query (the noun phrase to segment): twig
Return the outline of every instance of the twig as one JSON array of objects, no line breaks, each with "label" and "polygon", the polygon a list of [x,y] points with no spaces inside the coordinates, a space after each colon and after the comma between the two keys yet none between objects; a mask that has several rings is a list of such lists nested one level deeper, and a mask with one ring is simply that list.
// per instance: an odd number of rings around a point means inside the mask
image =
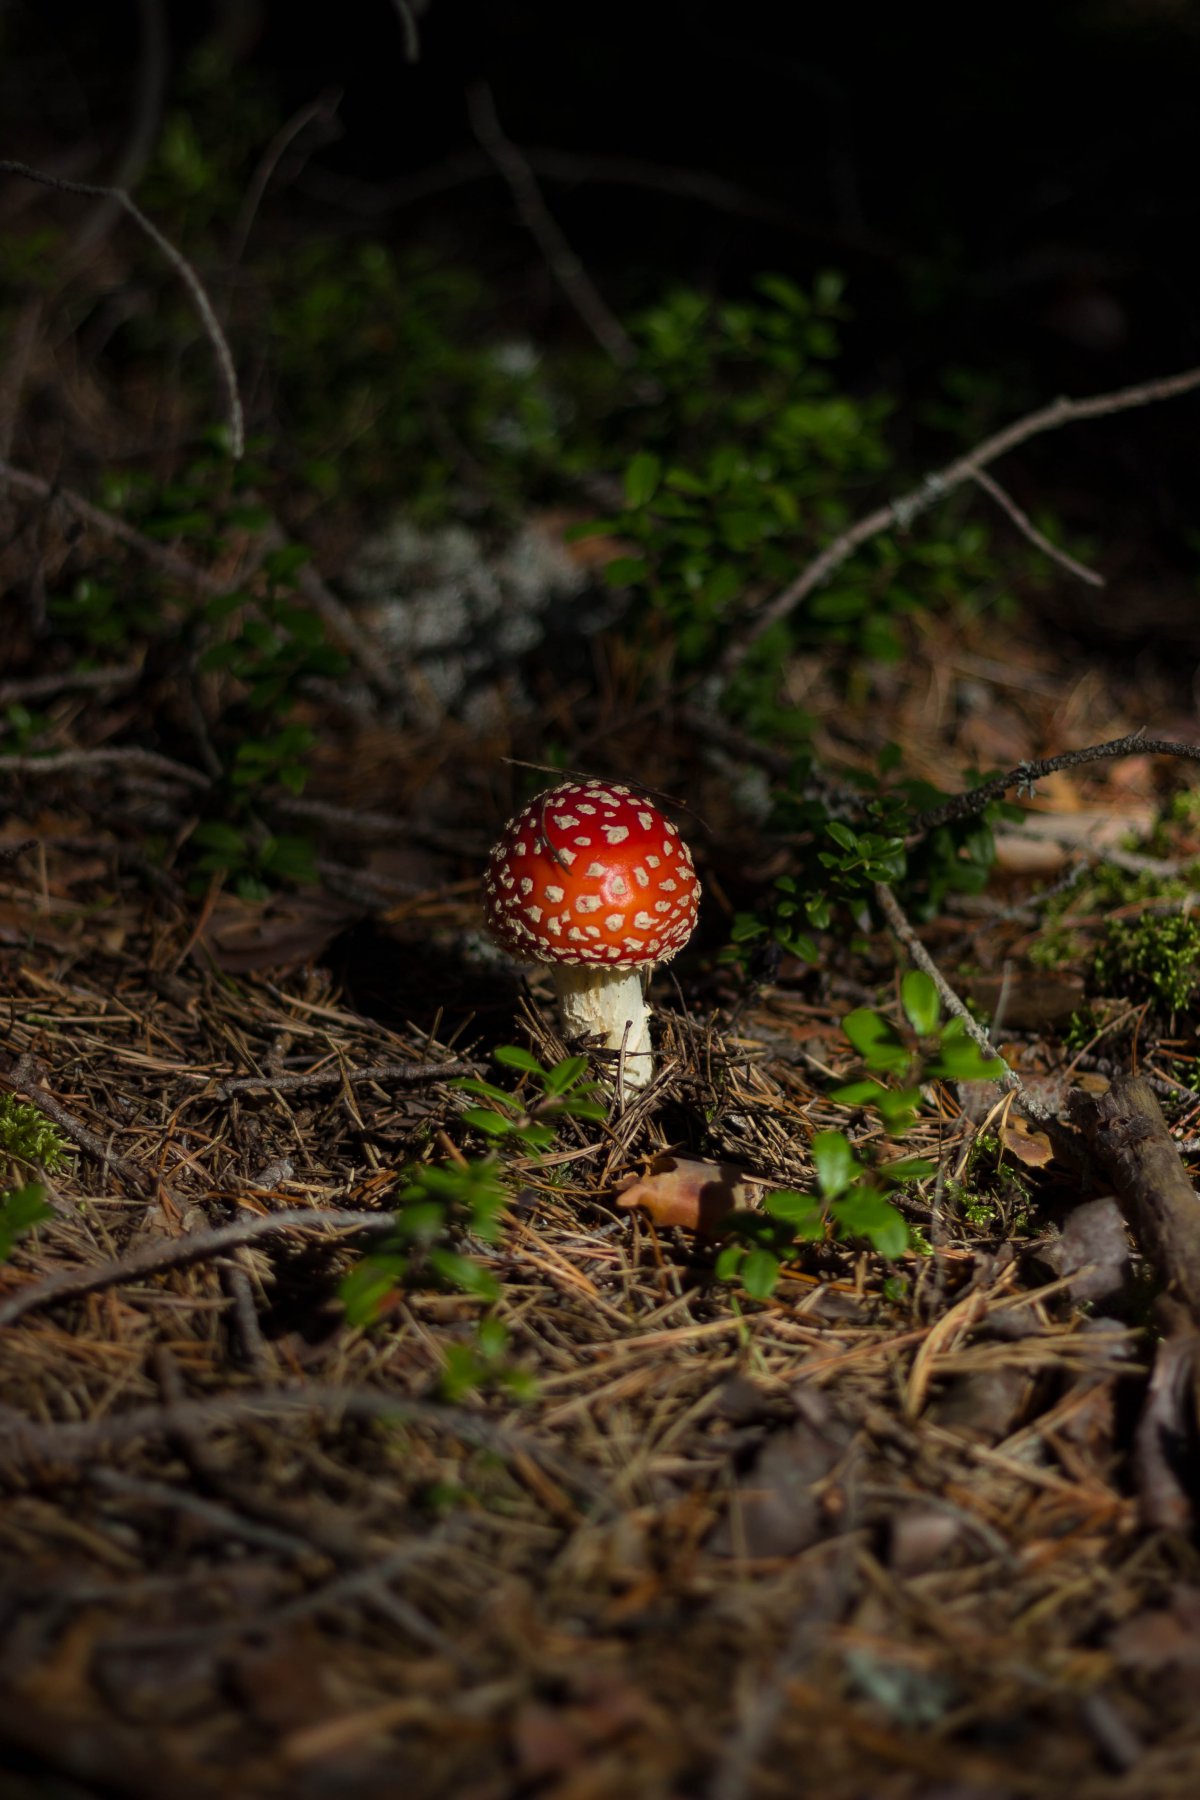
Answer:
[{"label": "twig", "polygon": [[1152,1089],[1142,1076],[1117,1075],[1106,1093],[1095,1098],[1076,1090],[1070,1101],[1071,1112],[1082,1128],[1092,1152],[1110,1180],[1138,1242],[1164,1284],[1187,1308],[1193,1327],[1200,1323],[1200,1205]]},{"label": "twig", "polygon": [[77,1120],[59,1101],[40,1086],[27,1057],[22,1055],[8,1072],[0,1075],[0,1085],[14,1092],[22,1094],[58,1126],[60,1130],[107,1169],[111,1168],[142,1192],[150,1191],[155,1180],[148,1170],[113,1153],[107,1141]]},{"label": "twig", "polygon": [[[139,54],[131,130],[113,176],[113,188],[126,191],[136,186],[149,161],[158,138],[166,91],[169,57],[163,0],[137,0],[139,23]],[[87,253],[93,253],[108,234],[123,205],[116,192],[109,192],[102,205],[91,212],[68,246],[68,258],[78,265]]]},{"label": "twig", "polygon": [[264,1388],[183,1400],[171,1405],[149,1405],[80,1422],[46,1424],[25,1418],[6,1406],[0,1409],[0,1468],[16,1473],[29,1462],[75,1464],[122,1447],[142,1438],[237,1426],[251,1420],[320,1414],[334,1421],[420,1424],[506,1458],[524,1454],[611,1513],[614,1500],[592,1472],[517,1428],[502,1425],[462,1407],[370,1389],[314,1382],[296,1390]]},{"label": "twig", "polygon": [[862,545],[890,528],[908,529],[914,519],[967,480],[975,480],[980,470],[1033,437],[1078,421],[1110,415],[1185,394],[1200,387],[1200,367],[1179,374],[1081,400],[1061,398],[1005,427],[940,470],[927,475],[915,489],[864,516],[819,553],[803,571],[764,607],[745,633],[728,648],[720,669],[726,677],[738,668],[753,644],[779,621],[787,617],[813,591],[823,583]]},{"label": "twig", "polygon": [[231,456],[239,460],[244,452],[244,418],[234,363],[228,344],[207,294],[194,269],[137,205],[125,189],[117,186],[79,182],[62,178],[14,160],[0,158],[0,172],[19,175],[59,191],[112,200],[122,207],[157,247],[187,287],[213,348],[220,378],[226,392]]},{"label": "twig", "polygon": [[52,776],[79,773],[89,777],[109,768],[154,775],[200,790],[210,788],[210,778],[199,771],[155,753],[137,748],[101,749],[66,751],[44,755],[14,755],[0,757],[0,778],[9,773],[27,776]]},{"label": "twig", "polygon": [[139,663],[92,670],[66,670],[59,673],[0,683],[0,705],[35,702],[63,692],[106,692],[134,685],[141,676],[142,667]]},{"label": "twig", "polygon": [[637,360],[637,349],[616,317],[610,311],[546,205],[528,161],[502,130],[491,91],[486,82],[475,83],[467,91],[468,116],[479,144],[492,159],[509,188],[523,224],[536,241],[553,276],[597,342],[619,368],[630,368]]},{"label": "twig", "polygon": [[1042,1124],[1052,1123],[1057,1117],[1054,1109],[1037,1100],[1029,1093],[1020,1077],[999,1055],[986,1032],[948,983],[935,962],[917,936],[890,887],[878,882],[875,889],[877,903],[895,934],[905,945],[917,966],[932,980],[947,1011],[961,1020],[968,1035],[987,1058],[1001,1063],[1003,1072],[998,1079],[999,1085],[1016,1096],[1022,1111],[1031,1119]]},{"label": "twig", "polygon": [[403,33],[405,60],[410,64],[416,64],[420,58],[420,46],[419,35],[415,17],[409,0],[392,0],[393,5],[399,19]]},{"label": "twig", "polygon": [[0,1327],[13,1324],[19,1317],[57,1302],[122,1285],[168,1270],[187,1266],[260,1239],[296,1231],[383,1233],[392,1229],[395,1222],[389,1213],[361,1213],[351,1210],[294,1209],[252,1218],[145,1247],[127,1256],[88,1269],[66,1271],[19,1290],[0,1304]]},{"label": "twig", "polygon": [[918,815],[913,821],[912,835],[917,838],[952,820],[973,816],[1012,789],[1030,794],[1036,781],[1059,770],[1131,755],[1167,755],[1200,762],[1200,744],[1146,738],[1144,728],[1118,739],[1018,765],[1013,769]]},{"label": "twig", "polygon": [[18,312],[8,334],[8,352],[0,382],[0,459],[9,457],[15,434],[22,396],[33,351],[40,329],[45,297],[39,292],[27,298]]},{"label": "twig", "polygon": [[226,1099],[237,1093],[269,1092],[300,1092],[372,1082],[398,1081],[407,1085],[476,1073],[478,1065],[468,1062],[426,1063],[392,1063],[388,1062],[350,1071],[338,1066],[308,1073],[273,1077],[244,1077],[228,1079],[215,1089],[218,1098]]},{"label": "twig", "polygon": [[254,221],[267,189],[287,150],[309,125],[318,122],[328,126],[335,122],[341,98],[340,89],[323,94],[298,112],[277,131],[261,156],[245,195],[232,233],[225,297],[226,314],[236,283],[238,270],[244,255]]},{"label": "twig", "polygon": [[1088,584],[1098,587],[1106,586],[1105,578],[1076,559],[1056,545],[1036,526],[1024,511],[1000,485],[984,469],[976,469],[971,477],[978,486],[998,503],[1021,533],[1046,556]]},{"label": "twig", "polygon": [[216,596],[226,592],[226,585],[195,566],[166,547],[155,543],[119,517],[96,506],[71,490],[54,485],[40,477],[0,459],[0,479],[20,491],[26,492],[49,503],[60,502],[79,517],[99,530],[132,548],[172,577],[209,595]]}]

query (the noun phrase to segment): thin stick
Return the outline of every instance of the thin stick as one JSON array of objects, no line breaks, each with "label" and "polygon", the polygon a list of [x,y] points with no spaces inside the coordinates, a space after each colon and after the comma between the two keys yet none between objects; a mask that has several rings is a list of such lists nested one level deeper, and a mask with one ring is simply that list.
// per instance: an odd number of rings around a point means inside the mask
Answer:
[{"label": "thin stick", "polygon": [[950,986],[909,922],[890,887],[878,882],[875,889],[876,900],[895,935],[904,943],[916,965],[933,981],[946,1010],[963,1022],[966,1032],[985,1056],[1001,1063],[1003,1072],[998,1079],[999,1085],[1016,1096],[1022,1111],[1032,1120],[1044,1124],[1055,1121],[1055,1111],[1030,1095],[1019,1075],[1000,1057],[989,1036]]},{"label": "thin stick", "polygon": [[523,1453],[610,1513],[615,1511],[613,1499],[591,1471],[519,1429],[496,1424],[490,1418],[457,1406],[372,1389],[314,1383],[295,1389],[256,1388],[223,1395],[184,1399],[169,1405],[148,1405],[79,1422],[48,1424],[28,1419],[10,1407],[0,1407],[0,1472],[6,1465],[14,1472],[31,1462],[77,1464],[144,1438],[237,1426],[250,1420],[319,1414],[331,1420],[423,1425],[507,1458]]},{"label": "thin stick", "polygon": [[100,691],[104,692],[135,685],[142,673],[142,664],[129,664],[93,670],[67,670],[59,673],[0,683],[0,705],[38,701],[63,692]]},{"label": "thin stick", "polygon": [[164,546],[155,543],[119,517],[94,505],[72,490],[54,485],[40,477],[0,459],[0,479],[20,491],[26,492],[49,503],[60,502],[79,517],[106,534],[124,543],[174,578],[213,597],[227,591],[227,586]]},{"label": "thin stick", "polygon": [[490,88],[485,81],[473,84],[467,91],[468,116],[478,142],[494,162],[509,188],[522,221],[537,243],[553,276],[597,342],[619,368],[630,368],[638,359],[635,345],[602,298],[545,203],[528,161],[502,130]]},{"label": "thin stick", "polygon": [[13,1324],[20,1317],[54,1303],[123,1285],[170,1269],[184,1267],[257,1240],[296,1231],[382,1234],[392,1229],[395,1221],[390,1213],[361,1213],[351,1210],[293,1209],[255,1217],[162,1243],[151,1244],[127,1256],[87,1269],[65,1271],[19,1290],[0,1304],[0,1327]]},{"label": "thin stick", "polygon": [[1060,770],[1131,755],[1166,755],[1200,762],[1200,744],[1146,738],[1143,728],[1124,737],[1050,757],[1020,764],[1013,769],[918,815],[913,822],[912,837],[919,837],[947,822],[976,815],[1011,789],[1029,795],[1038,779]]},{"label": "thin stick", "polygon": [[412,8],[408,0],[393,0],[393,5],[398,17],[403,34],[405,60],[410,64],[416,64],[420,58],[420,46],[418,29]]},{"label": "thin stick", "polygon": [[402,1063],[388,1062],[350,1071],[338,1066],[308,1073],[275,1077],[240,1077],[223,1081],[216,1089],[217,1098],[226,1099],[237,1093],[269,1092],[301,1092],[336,1087],[344,1084],[357,1085],[372,1082],[398,1081],[407,1085],[476,1073],[479,1065],[468,1062],[422,1063]]},{"label": "thin stick", "polygon": [[154,1184],[154,1178],[148,1170],[112,1152],[108,1142],[76,1119],[57,1099],[38,1084],[28,1057],[22,1056],[9,1071],[0,1077],[0,1086],[23,1095],[58,1126],[61,1131],[107,1169],[112,1169],[142,1193],[149,1191]]},{"label": "thin stick", "polygon": [[975,480],[980,470],[1031,438],[1074,422],[1123,412],[1191,392],[1200,386],[1200,368],[1079,401],[1063,397],[998,431],[968,453],[928,476],[913,490],[864,516],[819,553],[800,574],[766,605],[740,640],[731,645],[721,665],[725,676],[737,669],[754,643],[776,623],[790,615],[806,597],[828,579],[856,550],[874,537],[895,527],[906,531],[914,519],[967,480]]},{"label": "thin stick", "polygon": [[975,483],[999,504],[1017,528],[1036,548],[1067,571],[1092,586],[1101,587],[1107,585],[1104,577],[1073,557],[1050,540],[1032,521],[1024,511],[1000,485],[982,469],[977,469],[972,477]]},{"label": "thin stick", "polygon": [[243,456],[245,436],[243,412],[234,363],[229,346],[208,296],[194,269],[137,205],[125,189],[109,185],[78,182],[35,169],[19,161],[0,159],[0,172],[15,174],[60,191],[111,200],[123,208],[163,254],[188,289],[214,350],[220,380],[226,391],[231,455],[236,460]]},{"label": "thin stick", "polygon": [[52,776],[77,773],[92,776],[105,769],[123,769],[148,775],[155,775],[200,790],[212,786],[209,777],[196,770],[153,752],[135,748],[64,751],[43,756],[15,755],[0,757],[0,777],[10,773],[31,776]]}]

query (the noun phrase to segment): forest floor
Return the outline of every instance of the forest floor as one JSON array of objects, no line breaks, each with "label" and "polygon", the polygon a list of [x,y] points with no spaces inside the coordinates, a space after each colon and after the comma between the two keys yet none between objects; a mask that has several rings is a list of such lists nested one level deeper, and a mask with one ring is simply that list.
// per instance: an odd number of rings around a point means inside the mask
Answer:
[{"label": "forest floor", "polygon": [[[310,797],[330,803],[321,884],[261,902],[212,885],[198,900],[139,855],[137,821],[185,819],[190,796],[170,770],[102,755],[128,728],[123,695],[64,686],[42,699],[76,764],[4,767],[0,932],[6,1018],[4,1087],[56,1120],[74,1152],[45,1182],[54,1212],[0,1268],[0,1718],[9,1796],[444,1796],[458,1800],[789,1795],[906,1800],[1192,1795],[1200,1759],[1200,1573],[1187,1494],[1193,1340],[1158,1337],[1147,1309],[1155,1278],[1101,1205],[1110,1189],[993,1101],[936,1083],[907,1149],[933,1155],[940,1173],[906,1209],[926,1241],[894,1265],[849,1244],[811,1245],[763,1302],[714,1279],[710,1244],[621,1201],[620,1181],[682,1153],[769,1183],[811,1188],[811,1134],[849,1117],[825,1095],[858,1066],[839,1021],[865,998],[891,1007],[897,948],[879,933],[749,988],[717,961],[735,889],[784,864],[734,817],[730,793],[754,763],[677,711],[625,708],[611,667],[606,716],[572,738],[567,704],[555,723],[572,762],[687,797],[708,919],[701,943],[655,986],[659,1080],[608,1123],[568,1122],[551,1151],[527,1157],[499,1241],[465,1246],[494,1274],[521,1396],[486,1378],[446,1395],[446,1349],[472,1343],[480,1300],[401,1284],[376,1327],[349,1326],[338,1294],[413,1157],[463,1158],[461,1074],[508,1041],[560,1056],[545,992],[480,950],[478,879],[489,836],[503,817],[504,741],[310,715],[322,738]],[[819,749],[849,762],[893,738],[912,766],[953,789],[966,759],[1001,766],[1134,728],[1129,691],[1063,666],[1051,637],[1014,629],[1008,646],[940,622],[859,712],[809,672]],[[1029,968],[1031,883],[1057,879],[1086,844],[1145,838],[1171,770],[1138,757],[1053,777],[1008,839],[988,893],[922,925],[921,940],[985,1005],[1006,980],[1003,1052],[1053,1108],[1106,1074],[1063,1048],[1064,1023],[1083,1001],[1085,954],[1051,974]],[[1143,1012],[1134,1052],[1185,1133],[1198,1106]],[[1166,855],[1196,853],[1180,827]]]}]

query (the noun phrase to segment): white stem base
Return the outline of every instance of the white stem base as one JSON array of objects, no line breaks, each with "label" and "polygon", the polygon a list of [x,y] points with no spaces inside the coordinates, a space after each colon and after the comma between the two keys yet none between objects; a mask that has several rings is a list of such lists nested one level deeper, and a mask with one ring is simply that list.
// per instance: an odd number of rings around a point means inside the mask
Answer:
[{"label": "white stem base", "polygon": [[625,1043],[625,1088],[638,1089],[648,1084],[654,1072],[642,969],[613,969],[595,965],[556,965],[552,971],[566,1039],[600,1036],[604,1048],[617,1052]]}]

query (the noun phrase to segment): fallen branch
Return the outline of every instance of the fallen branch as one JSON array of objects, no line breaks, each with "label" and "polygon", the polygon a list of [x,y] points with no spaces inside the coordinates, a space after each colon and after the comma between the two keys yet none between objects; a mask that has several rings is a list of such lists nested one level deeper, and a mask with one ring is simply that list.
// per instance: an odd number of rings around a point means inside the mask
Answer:
[{"label": "fallen branch", "polygon": [[638,358],[634,344],[602,298],[545,203],[528,161],[502,130],[489,86],[482,81],[469,88],[467,102],[471,126],[481,147],[492,160],[510,190],[520,218],[539,247],[554,278],[599,345],[619,368],[630,368]]},{"label": "fallen branch", "polygon": [[876,900],[895,935],[903,942],[916,965],[933,981],[943,1005],[955,1017],[961,1020],[968,1035],[986,1057],[1002,1064],[1003,1072],[998,1079],[1000,1087],[1014,1094],[1021,1111],[1032,1120],[1043,1125],[1055,1122],[1056,1111],[1031,1095],[1018,1074],[1003,1059],[993,1045],[988,1034],[948,983],[932,957],[921,942],[890,887],[880,882],[875,889]]},{"label": "fallen branch", "polygon": [[43,755],[20,755],[0,756],[0,777],[8,773],[30,776],[52,776],[78,773],[89,779],[107,768],[158,776],[200,790],[207,790],[211,785],[210,778],[202,772],[150,751],[132,747],[67,751]]},{"label": "fallen branch", "polygon": [[123,1285],[170,1269],[184,1267],[260,1239],[295,1231],[383,1233],[392,1229],[395,1221],[390,1213],[361,1213],[350,1210],[325,1210],[295,1209],[252,1218],[145,1247],[128,1255],[88,1269],[71,1269],[19,1290],[0,1304],[0,1327],[11,1325],[22,1316],[51,1304]]},{"label": "fallen branch", "polygon": [[1077,1091],[1069,1101],[1071,1114],[1081,1127],[1094,1157],[1110,1180],[1137,1241],[1167,1290],[1185,1306],[1194,1324],[1200,1324],[1200,1204],[1152,1090],[1142,1076],[1118,1075],[1106,1093],[1096,1098]]},{"label": "fallen branch", "polygon": [[335,1087],[345,1084],[353,1086],[373,1082],[398,1081],[407,1085],[478,1073],[478,1065],[467,1062],[441,1063],[382,1063],[355,1070],[344,1069],[340,1065],[309,1073],[272,1077],[242,1077],[229,1079],[218,1084],[216,1096],[222,1100],[239,1093],[266,1092],[303,1092]]},{"label": "fallen branch", "polygon": [[508,1459],[524,1454],[611,1513],[615,1502],[592,1472],[525,1433],[458,1406],[371,1389],[316,1383],[293,1390],[264,1388],[183,1400],[167,1405],[149,1405],[80,1422],[50,1423],[30,1420],[7,1407],[0,1407],[0,1471],[19,1478],[30,1465],[77,1465],[145,1438],[198,1430],[238,1427],[248,1421],[318,1414],[337,1424],[344,1421],[423,1425]]},{"label": "fallen branch", "polygon": [[1012,789],[1029,796],[1038,780],[1060,770],[1131,755],[1167,755],[1200,762],[1200,744],[1146,738],[1143,729],[1118,739],[1018,765],[1011,770],[916,816],[909,842],[950,821],[976,815]]},{"label": "fallen branch", "polygon": [[1200,388],[1200,367],[1171,376],[1077,401],[1063,397],[1009,425],[941,469],[927,475],[915,489],[864,516],[820,552],[794,580],[769,601],[740,639],[730,645],[720,667],[726,677],[739,667],[752,646],[779,621],[789,616],[812,591],[819,587],[864,544],[891,528],[908,529],[916,518],[966,481],[978,481],[980,471],[1029,439],[1068,424],[1119,413],[1178,396]]}]

